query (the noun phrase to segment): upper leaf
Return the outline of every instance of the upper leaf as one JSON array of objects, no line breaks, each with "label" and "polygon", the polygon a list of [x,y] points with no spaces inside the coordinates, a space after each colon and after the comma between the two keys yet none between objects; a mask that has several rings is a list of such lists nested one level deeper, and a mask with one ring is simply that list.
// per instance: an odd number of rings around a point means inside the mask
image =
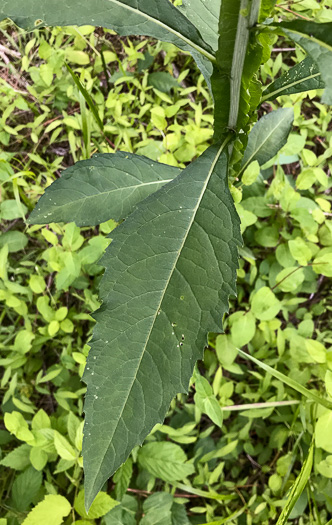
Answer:
[{"label": "upper leaf", "polygon": [[218,28],[221,5],[221,0],[183,0],[182,5],[178,7],[199,31],[204,41],[208,43],[215,52],[218,47]]},{"label": "upper leaf", "polygon": [[267,86],[263,93],[262,102],[266,100],[273,100],[278,97],[317,89],[323,89],[325,85],[322,79],[321,74],[316,64],[309,55],[302,61],[284,73],[278,78]]},{"label": "upper leaf", "polygon": [[278,25],[290,38],[301,46],[311,57],[317,65],[322,77],[322,79],[325,84],[326,88],[322,98],[322,102],[332,105],[332,22],[319,24],[314,22],[302,20],[298,20],[290,22],[283,22]]},{"label": "upper leaf", "polygon": [[86,422],[83,442],[86,496],[86,505],[89,506],[107,478],[123,463],[134,446],[141,443],[154,425],[163,420],[171,400],[177,392],[186,392],[195,362],[201,357],[209,331],[222,332],[222,316],[228,308],[228,295],[236,293],[237,245],[241,244],[240,225],[228,187],[227,175],[228,167],[226,153],[218,146],[212,146],[176,178],[141,203],[129,218],[114,231],[114,239],[102,260],[106,268],[101,287],[102,306],[95,315],[97,322],[94,332],[84,378],[88,386],[85,406]]},{"label": "upper leaf", "polygon": [[214,60],[214,56],[210,47],[201,37],[194,25],[168,0],[69,0],[10,0],[2,0],[0,8],[0,20],[9,17],[18,25],[26,29],[32,29],[42,26],[90,25],[106,27],[114,30],[121,35],[145,35],[169,42],[186,51],[190,52],[194,57],[207,80],[211,73],[211,67],[210,60]]},{"label": "upper leaf", "polygon": [[241,174],[251,162],[257,160],[260,165],[264,164],[274,157],[286,142],[291,129],[294,118],[294,113],[292,108],[281,108],[264,116],[254,125],[249,137],[248,144],[244,154],[241,171]]},{"label": "upper leaf", "polygon": [[135,205],[179,174],[180,169],[152,161],[145,157],[123,152],[118,152],[114,154],[99,154],[88,160],[80,161],[66,170],[46,191],[29,217],[30,224],[47,224],[51,222],[74,222],[79,226],[93,226],[111,219],[119,220],[124,218],[132,212]]}]

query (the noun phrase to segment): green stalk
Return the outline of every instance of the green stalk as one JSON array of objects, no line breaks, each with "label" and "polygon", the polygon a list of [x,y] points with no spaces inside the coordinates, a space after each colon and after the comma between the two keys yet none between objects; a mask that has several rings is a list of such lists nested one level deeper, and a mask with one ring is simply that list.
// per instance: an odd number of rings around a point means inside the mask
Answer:
[{"label": "green stalk", "polygon": [[[249,21],[251,12],[256,4],[260,4],[260,0],[254,0],[250,10],[250,0],[241,0],[239,17],[239,21],[237,29],[236,40],[234,50],[234,57],[231,72],[231,98],[228,127],[235,130],[237,124],[239,109],[242,77],[244,64],[249,38]],[[246,12],[250,13],[246,16],[241,13]]]},{"label": "green stalk", "polygon": [[[241,83],[245,59],[248,45],[250,28],[257,24],[261,2],[261,0],[241,0],[239,18],[239,22],[237,30],[236,41],[234,51],[234,58],[231,73],[231,101],[228,126],[232,129],[235,129],[237,124],[240,103]],[[244,12],[248,12],[247,16],[242,15]]]},{"label": "green stalk", "polygon": [[248,46],[249,41],[250,29],[256,24],[260,8],[261,0],[226,0],[222,2],[219,21],[219,38],[218,49],[216,53],[216,63],[211,80],[215,104],[215,140],[219,140],[225,133],[225,128],[236,130],[238,125],[241,97],[241,92],[243,73]]},{"label": "green stalk", "polygon": [[302,493],[309,479],[311,472],[313,464],[314,448],[314,436],[306,459],[303,464],[301,471],[294,483],[287,499],[285,505],[279,518],[276,525],[286,525],[291,512]]},{"label": "green stalk", "polygon": [[278,407],[296,405],[300,404],[300,400],[290,400],[288,401],[265,402],[259,403],[252,403],[240,405],[233,405],[221,407],[222,412],[223,411],[238,411],[254,409],[261,409],[273,407],[278,408]]}]

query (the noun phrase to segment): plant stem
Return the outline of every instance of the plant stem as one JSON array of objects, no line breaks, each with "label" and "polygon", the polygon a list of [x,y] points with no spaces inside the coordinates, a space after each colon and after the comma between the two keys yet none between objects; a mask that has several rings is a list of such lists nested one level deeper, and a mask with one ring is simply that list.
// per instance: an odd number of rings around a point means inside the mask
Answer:
[{"label": "plant stem", "polygon": [[[254,26],[257,22],[261,0],[253,0],[250,6],[250,0],[241,0],[239,19],[234,50],[234,58],[231,71],[231,97],[228,127],[232,129],[236,128],[238,118],[241,90],[241,83],[245,58],[249,39],[249,33],[250,27]],[[242,13],[248,10],[248,15],[244,17]]]},{"label": "plant stem", "polygon": [[222,411],[239,411],[243,410],[256,409],[274,407],[288,406],[292,405],[296,405],[300,404],[300,400],[288,400],[290,401],[269,402],[255,403],[239,405],[234,405],[222,407],[221,408]]}]

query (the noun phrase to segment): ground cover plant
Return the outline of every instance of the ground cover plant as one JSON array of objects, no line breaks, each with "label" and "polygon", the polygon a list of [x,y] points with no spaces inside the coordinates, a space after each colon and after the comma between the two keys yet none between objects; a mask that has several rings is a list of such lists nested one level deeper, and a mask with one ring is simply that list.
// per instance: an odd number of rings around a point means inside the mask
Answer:
[{"label": "ground cover plant", "polygon": [[[236,347],[248,346],[249,351],[257,358],[284,371],[290,380],[294,379],[303,386],[309,381],[315,384],[325,377],[327,386],[329,382],[328,357],[324,345],[329,344],[329,336],[326,313],[329,298],[326,294],[330,269],[326,256],[330,254],[329,197],[328,161],[330,156],[329,117],[328,111],[315,98],[316,93],[311,90],[310,95],[313,99],[316,110],[314,122],[307,123],[308,118],[305,109],[302,115],[300,110],[311,106],[305,92],[281,100],[286,108],[277,112],[282,127],[286,121],[286,135],[293,116],[287,107],[294,106],[296,132],[292,132],[285,147],[277,157],[272,158],[260,175],[255,160],[248,154],[239,170],[242,182],[235,180],[235,173],[231,174],[231,191],[237,202],[237,209],[242,221],[241,226],[246,248],[241,248],[238,291],[238,298],[231,301],[234,313],[225,322],[226,336],[210,335],[210,346],[205,355],[205,368],[200,371],[212,380],[208,384],[196,369],[194,376],[195,390],[194,405],[191,397],[178,396],[177,402],[173,401],[166,425],[158,426],[141,449],[135,449],[132,456],[114,477],[115,491],[113,500],[103,492],[98,498],[104,514],[115,504],[114,499],[120,501],[132,476],[136,477],[135,467],[139,469],[140,477],[133,491],[145,496],[154,491],[158,478],[165,482],[163,493],[158,491],[146,499],[141,510],[142,523],[155,523],[157,518],[175,523],[190,519],[199,524],[216,519],[247,523],[263,523],[275,520],[283,503],[277,496],[286,494],[294,479],[293,468],[297,459],[308,456],[307,471],[311,469],[309,448],[313,427],[317,418],[316,440],[318,448],[316,452],[317,478],[313,478],[315,483],[302,498],[300,510],[296,516],[303,514],[303,519],[310,523],[316,520],[323,523],[327,521],[328,496],[329,492],[328,475],[329,455],[328,433],[329,411],[319,407],[318,413],[310,411],[311,403],[301,405],[296,394],[273,378],[273,370],[266,374],[253,367],[237,355]],[[83,493],[80,489],[81,473],[81,460],[79,456],[82,427],[78,419],[73,419],[74,411],[81,415],[83,388],[77,380],[76,390],[69,378],[78,365],[83,370],[88,348],[84,347],[82,356],[72,348],[76,343],[76,337],[66,335],[78,330],[80,347],[87,339],[86,323],[81,322],[90,320],[87,311],[97,308],[96,300],[89,291],[92,279],[96,287],[103,268],[95,264],[109,240],[100,235],[84,240],[89,234],[82,232],[72,224],[62,227],[52,224],[50,228],[29,227],[32,236],[41,231],[44,239],[52,246],[43,252],[42,258],[48,264],[44,271],[46,276],[47,270],[54,272],[46,289],[45,278],[32,275],[26,279],[29,274],[16,267],[16,271],[28,283],[27,302],[33,302],[32,295],[39,296],[36,305],[47,327],[40,331],[36,342],[34,335],[36,321],[28,320],[28,311],[22,306],[12,296],[16,294],[24,296],[23,290],[10,282],[6,266],[8,246],[14,252],[25,248],[26,237],[19,235],[8,235],[15,226],[19,217],[32,207],[32,202],[41,191],[39,182],[28,187],[29,196],[27,201],[24,189],[27,185],[24,177],[34,176],[27,169],[16,177],[11,173],[7,161],[13,157],[4,155],[4,175],[9,195],[13,195],[11,202],[2,207],[3,220],[14,220],[14,225],[6,232],[3,243],[4,277],[5,284],[2,297],[8,309],[13,309],[15,316],[23,318],[24,328],[19,338],[14,330],[8,342],[8,318],[4,324],[7,334],[3,348],[12,351],[8,361],[2,362],[8,369],[3,382],[4,388],[11,381],[5,401],[11,403],[7,408],[6,427],[17,439],[27,443],[21,455],[31,461],[33,468],[27,468],[28,464],[23,462],[23,473],[12,491],[8,490],[9,512],[16,512],[16,517],[11,519],[23,519],[24,512],[35,502],[44,501],[47,509],[52,503],[60,509],[57,523],[61,523],[62,518],[70,513],[71,504],[82,519],[87,518],[83,505]],[[44,112],[43,117],[37,121],[32,142],[40,149],[40,136],[45,128],[40,125],[46,120],[52,134],[50,149],[45,157],[53,160],[49,165],[42,154],[29,153],[29,162],[36,166],[40,165],[50,180],[62,161],[53,161],[57,153],[52,152],[53,147],[61,150],[61,137],[64,133],[63,127],[67,125],[70,148],[74,160],[90,157],[92,143],[98,151],[108,151],[113,147],[110,141],[119,149],[146,154],[151,158],[174,165],[174,170],[169,169],[168,173],[176,173],[190,160],[203,153],[211,136],[211,113],[212,102],[201,78],[192,83],[199,88],[181,88],[181,74],[177,87],[170,76],[159,77],[159,86],[153,83],[158,79],[151,70],[144,69],[150,56],[162,54],[166,63],[178,55],[172,46],[148,43],[141,40],[128,41],[125,50],[128,55],[129,71],[124,73],[127,63],[120,60],[120,75],[115,76],[107,87],[107,75],[100,90],[96,81],[103,70],[102,52],[91,71],[86,67],[81,68],[81,82],[87,81],[87,88],[95,90],[94,99],[101,104],[100,113],[103,118],[108,111],[114,125],[102,128],[108,139],[101,134],[100,127],[92,111],[86,108],[83,89],[76,88],[70,72],[63,74],[63,48],[53,54],[51,46],[57,38],[59,46],[63,39],[74,41],[74,49],[69,45],[65,52],[72,64],[89,64],[89,56],[85,49],[96,45],[95,37],[90,28],[67,29],[69,36],[65,37],[61,30],[53,30],[48,46],[42,33],[37,33],[39,58],[44,61],[45,68],[31,71],[35,85],[33,93],[39,110]],[[49,423],[43,412],[39,411],[31,418],[37,407],[31,401],[31,383],[29,392],[20,392],[14,370],[19,369],[21,377],[27,373],[31,377],[34,373],[33,362],[26,359],[25,354],[35,354],[51,345],[58,334],[64,335],[59,342],[61,350],[61,362],[65,371],[69,371],[61,381],[57,380],[63,372],[62,368],[56,367],[49,377],[42,379],[41,383],[50,381],[58,390],[55,397],[57,417]],[[276,473],[268,476],[272,479],[263,491],[255,482],[248,500],[239,505],[242,496],[234,497],[236,490],[251,490],[247,472],[240,481],[245,487],[237,488],[241,471],[235,461],[239,454],[248,455],[251,468],[259,468],[260,463],[268,463],[268,470],[261,473],[261,485],[265,486],[264,476],[278,464],[278,457],[272,462],[271,456],[273,449],[282,449],[286,442],[290,451],[296,435],[294,454],[285,454]],[[4,91],[10,103],[15,96],[15,102],[5,114],[2,139],[10,152],[10,138],[20,134],[21,128],[15,129],[15,109],[28,111],[29,106],[24,104],[24,98],[16,99],[19,95],[5,83]],[[74,100],[80,112],[77,122],[65,113],[61,119],[49,122],[46,99],[54,100],[53,73],[62,76],[56,99],[57,111],[66,111],[69,100]],[[125,498],[122,504],[109,513],[110,524],[118,520],[121,524],[134,519],[137,500]],[[20,514],[18,489],[32,485],[33,478],[38,488]],[[259,73],[264,83],[282,68],[288,68],[279,58],[279,64],[269,60]],[[55,471],[56,481],[50,478],[42,484],[42,476],[36,477],[35,471],[42,471],[48,462],[54,463],[60,455],[60,462]],[[52,286],[56,286],[59,302],[66,301],[56,313],[49,306],[47,295]],[[76,314],[76,304],[70,314],[70,299],[66,291],[70,286],[77,291],[73,297],[82,302],[83,312]],[[275,438],[271,442],[272,431],[264,433],[265,424],[260,426],[257,418],[271,416]],[[27,520],[37,522],[42,519],[43,505],[39,504]],[[191,502],[190,497],[202,498],[203,505],[189,505],[189,519],[184,511],[183,503]],[[319,74],[305,58],[310,75],[315,79],[315,89],[323,86],[316,81]],[[124,193],[124,199],[111,204],[119,206],[118,214],[123,214],[123,201],[132,207],[133,203]],[[123,114],[123,104],[136,100],[138,93],[141,98],[135,109],[129,107]],[[101,234],[109,233],[116,223],[110,221],[99,228]],[[29,56],[36,42],[30,49],[24,50],[24,68],[29,72]],[[233,394],[238,402],[234,408],[240,412],[240,416],[233,419],[234,411],[231,407]],[[206,420],[204,430],[200,429],[202,412],[213,421]],[[100,509],[89,514],[89,519],[97,519],[102,515]],[[141,71],[139,81],[132,67],[140,59],[138,67]],[[32,427],[27,427],[21,411],[32,419]],[[241,377],[248,375],[253,378],[251,389]],[[280,89],[278,85],[267,89],[262,99],[268,100],[269,91]],[[328,17],[325,11],[317,8],[318,13],[304,13],[311,16],[318,15]],[[250,446],[250,438],[256,434],[257,450]],[[170,456],[174,458],[171,472],[166,469]],[[153,47],[144,55],[138,51],[148,45]],[[262,114],[275,107],[273,103],[262,109]],[[149,176],[147,160],[141,171]],[[186,448],[187,455],[191,458],[188,462],[179,445]],[[49,398],[49,390],[39,392],[40,385],[36,391]],[[300,63],[304,56],[298,49],[297,59]],[[169,83],[165,93],[157,87],[165,88],[165,77]],[[139,116],[145,101],[144,96],[148,102],[143,114]],[[278,36],[274,35],[268,43],[271,47]],[[90,161],[83,166],[100,168]],[[146,114],[146,125],[141,127],[142,117]],[[128,153],[116,157],[124,162]],[[54,407],[45,406],[47,412],[54,412]],[[312,323],[317,316],[322,326]],[[156,143],[147,137],[161,137]],[[140,121],[137,130],[133,125],[136,119]],[[307,365],[317,362],[317,370]],[[15,340],[13,347],[7,347],[11,339]],[[302,509],[306,509],[308,500],[310,504],[306,515]],[[73,167],[68,174],[74,177],[75,172]],[[56,215],[47,220],[61,220]],[[259,160],[262,165],[266,159],[263,155]],[[37,358],[34,367],[41,369]],[[81,128],[83,132],[83,149],[81,145]],[[73,520],[75,514],[71,513],[67,520]],[[181,57],[181,68],[187,58]],[[12,126],[7,123],[7,119],[13,119]],[[189,96],[195,93],[195,103]],[[63,340],[67,349],[63,355]],[[4,466],[10,466],[9,462],[4,459]],[[32,251],[29,258],[36,261]],[[24,356],[17,360],[17,352]],[[70,494],[76,484],[75,495]],[[79,222],[76,208],[74,217]],[[311,308],[317,307],[316,300],[319,307],[310,313]],[[240,151],[239,142],[234,151]],[[31,369],[24,370],[28,362]],[[259,399],[264,402],[263,408],[259,403]],[[4,433],[4,440],[8,439],[8,434]],[[254,144],[255,131],[251,136]],[[62,299],[62,290],[67,297]],[[55,305],[51,295],[51,306]],[[114,49],[112,59],[116,60]],[[15,169],[17,161],[13,156]],[[143,139],[138,145],[137,138]],[[153,98],[149,93],[153,88]],[[292,182],[296,175],[296,185]],[[140,192],[139,198],[146,196]],[[173,177],[167,174],[164,179]],[[107,217],[103,216],[100,220],[104,221]],[[218,430],[218,426],[222,428],[222,433]],[[325,450],[325,455],[318,455]],[[32,124],[28,122],[28,130]],[[258,460],[255,465],[255,455]],[[30,266],[23,264],[23,268]],[[248,424],[244,426],[244,419]]]}]

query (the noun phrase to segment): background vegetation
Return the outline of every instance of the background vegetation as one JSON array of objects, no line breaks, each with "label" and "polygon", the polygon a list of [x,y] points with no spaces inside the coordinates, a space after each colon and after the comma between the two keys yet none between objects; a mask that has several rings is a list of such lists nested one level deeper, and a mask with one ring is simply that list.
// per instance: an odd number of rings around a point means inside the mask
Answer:
[{"label": "background vegetation", "polygon": [[[182,168],[206,149],[212,136],[212,99],[191,58],[172,46],[140,38],[120,38],[110,31],[90,27],[44,29],[27,34],[8,23],[0,25],[0,219],[0,292],[1,408],[0,525],[100,524],[104,525],[269,524],[275,523],[315,435],[314,467],[309,482],[291,514],[290,523],[326,525],[332,513],[332,412],[301,400],[299,394],[237,355],[237,346],[306,386],[332,395],[331,279],[332,275],[331,168],[332,136],[331,113],[320,101],[318,91],[282,97],[273,105],[262,103],[261,116],[279,106],[295,108],[294,128],[284,149],[259,173],[253,169],[231,185],[242,223],[244,246],[241,251],[237,298],[233,297],[224,335],[211,334],[209,347],[197,370],[195,388],[174,400],[164,425],[156,427],[140,450],[136,450],[99,495],[87,517],[83,505],[81,453],[84,385],[80,380],[85,364],[93,322],[90,313],[98,307],[97,287],[103,270],[97,263],[116,224],[112,220],[93,230],[73,225],[26,226],[26,218],[45,187],[58,177],[64,168],[97,152],[130,151]],[[303,58],[303,53],[282,39],[271,42],[272,56],[260,73],[265,84]],[[304,17],[323,22],[332,20],[331,0],[280,3],[279,12],[284,17]],[[100,123],[75,83],[67,62],[97,106]]]}]

